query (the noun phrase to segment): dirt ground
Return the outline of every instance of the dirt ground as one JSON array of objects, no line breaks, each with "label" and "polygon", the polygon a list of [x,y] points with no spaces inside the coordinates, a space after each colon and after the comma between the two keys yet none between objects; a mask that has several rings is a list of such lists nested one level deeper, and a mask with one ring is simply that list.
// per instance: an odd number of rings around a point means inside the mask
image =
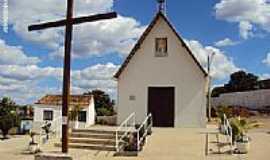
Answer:
[{"label": "dirt ground", "polygon": [[[269,150],[270,146],[270,117],[252,117],[251,120],[257,120],[263,124],[261,128],[251,130],[248,135],[252,138],[251,145],[251,149],[249,153],[245,155],[230,155],[225,153],[219,154],[210,154],[206,157],[205,153],[206,139],[205,132],[209,129],[187,129],[181,128],[177,129],[173,128],[153,128],[153,135],[149,137],[143,151],[139,155],[138,157],[114,157],[112,152],[103,152],[84,150],[70,149],[70,154],[74,160],[131,160],[177,160],[181,159],[188,160],[256,160],[254,159],[263,160],[269,160],[270,154]],[[0,141],[0,160],[33,160],[34,156],[27,153],[27,145],[30,140],[30,136],[12,136],[9,140]],[[55,141],[51,141],[51,143],[41,147],[44,152],[60,152],[60,148],[57,148],[53,145]],[[215,136],[213,135],[209,137],[210,148],[213,152],[217,149],[212,141],[215,141]]]}]

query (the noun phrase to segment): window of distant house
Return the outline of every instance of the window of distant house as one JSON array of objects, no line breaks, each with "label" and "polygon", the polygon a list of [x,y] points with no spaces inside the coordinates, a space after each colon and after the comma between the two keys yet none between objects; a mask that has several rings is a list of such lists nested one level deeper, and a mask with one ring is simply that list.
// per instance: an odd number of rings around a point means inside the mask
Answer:
[{"label": "window of distant house", "polygon": [[168,51],[167,42],[167,38],[156,38],[155,41],[155,56],[158,57],[167,57],[168,55],[167,49]]},{"label": "window of distant house", "polygon": [[78,115],[78,121],[81,122],[86,122],[86,111],[80,111]]},{"label": "window of distant house", "polygon": [[54,120],[53,119],[53,111],[48,110],[44,110],[43,115],[43,120],[50,121]]}]

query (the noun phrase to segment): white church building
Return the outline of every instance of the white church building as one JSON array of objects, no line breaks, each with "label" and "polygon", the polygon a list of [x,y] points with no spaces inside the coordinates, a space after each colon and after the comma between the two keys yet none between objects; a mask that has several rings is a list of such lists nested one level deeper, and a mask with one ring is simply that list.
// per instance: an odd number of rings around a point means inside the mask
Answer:
[{"label": "white church building", "polygon": [[153,20],[139,39],[118,71],[114,76],[118,82],[117,120],[118,124],[127,118],[131,113],[135,112],[136,116],[136,122],[141,123],[150,112],[153,117],[153,125],[157,127],[206,127],[206,102],[207,74],[183,40],[176,31],[164,14],[160,11],[156,15]]}]

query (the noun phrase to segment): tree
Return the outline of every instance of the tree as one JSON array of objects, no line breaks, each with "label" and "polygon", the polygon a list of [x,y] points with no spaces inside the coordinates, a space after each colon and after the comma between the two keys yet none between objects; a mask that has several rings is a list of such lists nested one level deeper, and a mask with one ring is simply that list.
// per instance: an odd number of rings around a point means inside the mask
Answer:
[{"label": "tree", "polygon": [[248,91],[253,90],[260,89],[259,77],[251,73],[247,73],[244,71],[240,71],[233,73],[230,75],[230,79],[228,83],[223,86],[225,87],[217,87],[213,89],[212,93],[212,97],[218,97],[220,94],[225,93],[235,92]]},{"label": "tree", "polygon": [[74,105],[69,113],[69,119],[73,121],[78,121],[79,112],[81,111],[82,107],[78,105],[75,105],[75,107]]},{"label": "tree", "polygon": [[232,74],[231,74],[229,83],[225,85],[225,89],[226,87],[228,91],[233,92],[238,91],[242,91],[253,90],[258,89],[258,76],[255,75],[251,73],[247,73],[243,71],[239,71]]},{"label": "tree", "polygon": [[92,95],[94,96],[95,106],[96,111],[98,116],[109,116],[115,114],[114,109],[115,108],[113,108],[115,104],[114,100],[111,100],[110,95],[101,90],[97,89],[83,94],[86,95]]},{"label": "tree", "polygon": [[19,119],[17,115],[16,114],[16,109],[17,107],[14,101],[13,101],[9,98],[5,97],[0,100],[0,129],[2,132],[3,138],[6,139],[9,131],[12,128],[19,125]]},{"label": "tree", "polygon": [[227,93],[227,91],[225,87],[215,87],[212,91],[211,96],[214,97],[218,97],[219,95],[223,93]]}]

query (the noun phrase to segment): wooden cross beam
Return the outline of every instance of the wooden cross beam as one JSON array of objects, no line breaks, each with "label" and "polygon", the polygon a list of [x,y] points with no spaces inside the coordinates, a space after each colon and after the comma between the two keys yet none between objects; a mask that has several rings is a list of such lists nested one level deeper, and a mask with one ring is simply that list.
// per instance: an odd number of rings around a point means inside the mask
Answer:
[{"label": "wooden cross beam", "polygon": [[98,21],[100,20],[116,18],[117,14],[114,12],[103,14],[92,15],[83,17],[75,18],[73,18],[73,9],[74,1],[72,0],[67,0],[67,10],[66,19],[53,22],[51,22],[39,24],[32,25],[28,27],[29,31],[45,29],[55,27],[65,26],[66,27],[65,36],[65,45],[64,64],[63,85],[62,106],[62,152],[67,154],[68,150],[68,112],[70,93],[70,77],[71,51],[71,45],[72,37],[73,25],[79,24],[81,23]]},{"label": "wooden cross beam", "polygon": [[[102,20],[104,19],[108,19],[112,18],[117,17],[117,16],[116,12],[110,12],[112,13],[100,14],[87,16],[75,18],[72,19],[72,24],[74,25],[86,22],[92,22]],[[59,20],[59,21],[43,23],[41,24],[32,25],[28,27],[29,32],[30,31],[46,29],[54,27],[58,27],[65,26],[67,24],[67,20]]]}]

